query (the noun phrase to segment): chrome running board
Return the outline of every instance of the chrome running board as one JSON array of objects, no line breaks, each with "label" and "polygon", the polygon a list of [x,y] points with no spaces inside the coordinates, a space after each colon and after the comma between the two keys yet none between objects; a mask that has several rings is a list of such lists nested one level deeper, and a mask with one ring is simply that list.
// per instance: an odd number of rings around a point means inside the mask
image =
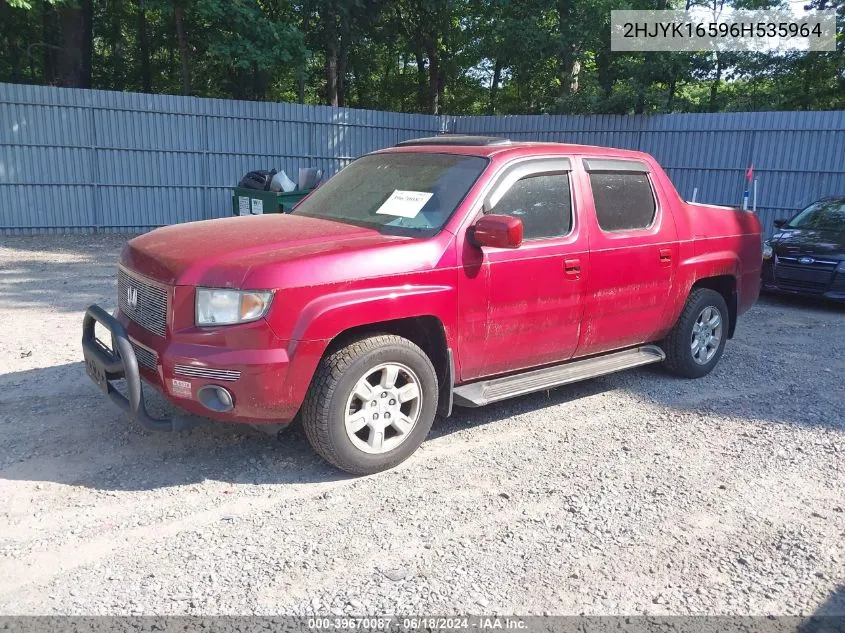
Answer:
[{"label": "chrome running board", "polygon": [[655,345],[645,345],[639,347],[600,355],[540,369],[527,371],[517,374],[462,385],[454,388],[454,404],[466,407],[477,407],[502,400],[575,382],[639,366],[663,361],[665,357],[663,350]]}]

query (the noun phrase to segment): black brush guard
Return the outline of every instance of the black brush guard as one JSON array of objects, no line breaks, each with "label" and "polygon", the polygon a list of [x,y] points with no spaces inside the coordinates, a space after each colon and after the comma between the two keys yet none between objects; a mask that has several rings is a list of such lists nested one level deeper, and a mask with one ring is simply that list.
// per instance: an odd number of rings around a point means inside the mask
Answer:
[{"label": "black brush guard", "polygon": [[[116,404],[146,429],[153,431],[179,431],[189,427],[184,420],[152,417],[146,410],[142,384],[137,359],[126,330],[120,322],[98,305],[92,305],[87,308],[83,321],[82,347],[87,374],[103,391]],[[96,321],[112,333],[113,351],[107,348],[95,337],[95,325]],[[127,395],[123,395],[111,382],[120,379],[125,379]]]}]

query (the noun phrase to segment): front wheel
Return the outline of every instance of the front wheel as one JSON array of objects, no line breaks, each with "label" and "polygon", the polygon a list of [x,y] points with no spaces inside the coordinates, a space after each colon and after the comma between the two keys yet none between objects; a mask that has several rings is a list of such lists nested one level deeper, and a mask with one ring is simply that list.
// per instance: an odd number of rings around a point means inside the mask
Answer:
[{"label": "front wheel", "polygon": [[676,324],[663,342],[663,347],[666,354],[665,367],[672,373],[683,377],[692,378],[702,377],[712,371],[723,354],[728,332],[729,314],[724,298],[719,293],[707,288],[699,288],[692,291]]},{"label": "front wheel", "polygon": [[428,356],[411,341],[395,335],[376,335],[354,341],[323,358],[316,372],[302,409],[302,423],[309,442],[316,452],[330,463],[344,471],[358,475],[372,474],[393,467],[406,459],[418,448],[429,432],[437,409],[438,385],[436,373]]}]

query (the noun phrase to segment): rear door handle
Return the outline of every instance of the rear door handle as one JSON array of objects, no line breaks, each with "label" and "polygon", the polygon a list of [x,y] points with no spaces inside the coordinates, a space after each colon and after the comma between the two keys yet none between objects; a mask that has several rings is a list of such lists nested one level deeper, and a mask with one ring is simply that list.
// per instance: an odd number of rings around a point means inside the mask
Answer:
[{"label": "rear door handle", "polygon": [[580,273],[581,269],[580,264],[580,259],[565,259],[564,262],[564,269],[566,278],[575,280],[580,279]]},{"label": "rear door handle", "polygon": [[660,249],[659,256],[660,262],[662,266],[667,266],[671,265],[672,257],[672,253],[671,249]]}]

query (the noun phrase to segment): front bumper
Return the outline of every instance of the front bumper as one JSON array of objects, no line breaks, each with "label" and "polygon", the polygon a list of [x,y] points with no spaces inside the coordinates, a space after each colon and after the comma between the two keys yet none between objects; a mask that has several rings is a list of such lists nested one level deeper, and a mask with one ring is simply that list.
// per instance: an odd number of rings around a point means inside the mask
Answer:
[{"label": "front bumper", "polygon": [[[104,392],[111,400],[145,428],[155,431],[179,431],[186,426],[179,418],[172,419],[152,417],[146,410],[138,362],[127,333],[122,324],[97,305],[92,305],[86,311],[83,321],[83,329],[82,344],[86,370],[89,376]],[[114,349],[108,349],[95,337],[95,325],[97,321],[111,333]],[[111,381],[125,379],[127,393],[126,397],[116,389]]]},{"label": "front bumper", "polygon": [[[154,387],[175,406],[194,414],[223,421],[256,424],[288,423],[294,418],[304,397],[307,382],[297,378],[309,376],[310,364],[316,365],[321,350],[312,344],[299,343],[297,359],[304,359],[303,371],[291,372],[286,343],[279,341],[272,345],[265,339],[255,337],[268,331],[266,324],[255,322],[240,334],[250,340],[241,345],[234,341],[227,347],[184,340],[185,336],[173,339],[152,334],[119,312],[112,316],[99,306],[91,305],[84,316],[82,342],[87,372],[93,381],[119,406],[142,425],[152,430],[175,430],[173,420],[153,418],[146,410],[143,391],[144,382]],[[233,407],[224,411],[209,408],[200,396],[205,387],[222,387],[232,395]],[[94,329],[96,321],[111,332],[112,350],[97,340]],[[112,383],[120,378],[126,381],[126,396],[117,390]],[[246,343],[257,340],[265,342],[251,349]]]},{"label": "front bumper", "polygon": [[791,266],[779,268],[774,259],[763,261],[762,274],[762,287],[765,291],[796,295],[819,297],[835,301],[845,301],[845,273],[832,270],[823,275],[816,271],[798,268]]}]

